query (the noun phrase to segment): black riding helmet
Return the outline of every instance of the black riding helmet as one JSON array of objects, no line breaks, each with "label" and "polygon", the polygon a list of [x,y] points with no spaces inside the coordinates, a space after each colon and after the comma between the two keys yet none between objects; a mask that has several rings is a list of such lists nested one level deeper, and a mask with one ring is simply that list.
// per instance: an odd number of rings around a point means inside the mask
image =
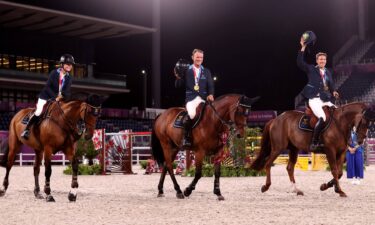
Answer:
[{"label": "black riding helmet", "polygon": [[75,64],[74,57],[72,55],[68,54],[65,54],[61,56],[60,59],[60,63],[63,64],[73,64],[73,65]]},{"label": "black riding helmet", "polygon": [[307,46],[311,46],[315,44],[317,38],[314,32],[310,31],[307,31],[303,33],[302,36],[303,39],[306,45]]},{"label": "black riding helmet", "polygon": [[183,77],[184,75],[184,74],[189,67],[190,66],[189,61],[188,61],[185,59],[179,59],[176,64],[175,66],[175,70],[178,76]]}]

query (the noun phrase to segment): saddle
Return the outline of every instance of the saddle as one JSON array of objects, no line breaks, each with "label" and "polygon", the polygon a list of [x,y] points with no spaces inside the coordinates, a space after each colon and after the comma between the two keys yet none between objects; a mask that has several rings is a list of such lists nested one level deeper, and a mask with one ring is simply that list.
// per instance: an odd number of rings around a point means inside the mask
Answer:
[{"label": "saddle", "polygon": [[[309,106],[307,105],[304,113],[301,117],[298,125],[299,129],[306,131],[312,132],[318,120],[318,119],[314,114]],[[324,106],[323,109],[325,113],[327,120],[326,118],[325,126],[322,131],[322,132],[326,130],[329,126],[332,120],[334,109],[334,107],[332,107]]]},{"label": "saddle", "polygon": [[[178,128],[184,128],[184,123],[188,118],[188,112],[185,110],[181,110],[177,115],[174,121],[173,127]],[[192,123],[192,128],[196,127],[199,123],[201,119],[206,107],[206,103],[200,103],[198,107],[196,109],[196,116],[193,118]]]},{"label": "saddle", "polygon": [[[43,107],[42,113],[41,113],[39,121],[35,124],[38,125],[48,116],[48,115],[47,111],[48,113],[50,106],[56,101],[48,100],[46,104]],[[21,123],[26,125],[32,116],[34,115],[36,108],[32,108],[32,110],[24,116],[24,117],[21,122]]]}]

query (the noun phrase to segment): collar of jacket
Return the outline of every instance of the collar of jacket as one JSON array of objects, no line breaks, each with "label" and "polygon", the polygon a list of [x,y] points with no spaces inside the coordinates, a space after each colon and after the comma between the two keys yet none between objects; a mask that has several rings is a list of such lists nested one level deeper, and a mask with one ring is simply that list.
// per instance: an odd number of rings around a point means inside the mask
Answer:
[{"label": "collar of jacket", "polygon": [[[315,67],[320,73],[320,69],[318,65],[316,65]],[[326,66],[325,68],[324,66],[324,72],[328,71],[327,70]]]},{"label": "collar of jacket", "polygon": [[[192,63],[189,67],[189,69],[193,69],[193,65],[194,66]],[[204,70],[203,69],[205,68],[201,65],[200,64],[200,69]]]},{"label": "collar of jacket", "polygon": [[[58,68],[57,71],[58,74],[60,74],[61,68]],[[70,76],[69,72],[66,72],[65,76]]]}]

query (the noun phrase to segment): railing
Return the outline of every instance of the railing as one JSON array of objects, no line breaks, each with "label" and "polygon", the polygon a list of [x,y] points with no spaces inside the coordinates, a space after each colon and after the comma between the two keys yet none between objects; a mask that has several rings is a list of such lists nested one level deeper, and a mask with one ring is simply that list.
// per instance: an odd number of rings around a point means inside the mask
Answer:
[{"label": "railing", "polygon": [[[28,163],[34,163],[35,154],[33,153],[20,153],[16,155],[16,158],[15,163],[19,164],[19,166],[23,166],[23,164]],[[58,154],[53,155],[51,161],[53,163],[62,163],[65,167],[66,163],[69,163],[69,160],[66,159],[65,154],[61,153],[56,153]],[[0,153],[0,156],[4,157],[4,153]],[[62,157],[61,158],[61,159],[58,158]],[[43,162],[44,164],[44,159]],[[33,159],[30,159],[31,158]]]},{"label": "railing", "polygon": [[[151,158],[151,133],[149,132],[133,132],[135,133],[131,133],[131,141],[130,146],[132,154],[132,164],[136,164],[139,165],[140,160],[143,160]],[[137,139],[140,139],[138,140],[139,142],[138,143],[142,143],[142,146],[135,146],[136,142],[137,143]],[[138,151],[147,151],[148,149],[148,153],[141,153]]]},{"label": "railing", "polygon": [[[134,153],[136,149],[137,150],[150,150],[151,152],[151,147],[132,147],[132,164],[135,164],[139,165],[140,160],[144,160],[147,158],[147,159],[151,158],[152,154],[150,153],[141,153],[141,154],[137,152],[138,153]],[[142,156],[142,159],[141,158]]]}]

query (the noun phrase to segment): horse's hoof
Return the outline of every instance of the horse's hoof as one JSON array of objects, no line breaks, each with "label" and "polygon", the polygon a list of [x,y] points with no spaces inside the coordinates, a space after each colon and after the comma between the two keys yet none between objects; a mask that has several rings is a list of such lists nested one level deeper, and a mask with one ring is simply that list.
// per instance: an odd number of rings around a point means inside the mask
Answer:
[{"label": "horse's hoof", "polygon": [[160,193],[156,196],[159,197],[157,198],[164,197],[166,196],[162,193]]},{"label": "horse's hoof", "polygon": [[302,195],[300,196],[304,196],[304,193],[301,191],[297,191],[297,196]]},{"label": "horse's hoof", "polygon": [[0,197],[4,196],[6,192],[5,190],[0,190]]},{"label": "horse's hoof", "polygon": [[269,188],[269,186],[263,185],[261,188],[261,192],[263,193],[267,191]]},{"label": "horse's hoof", "polygon": [[55,200],[52,195],[48,195],[46,198],[46,201],[49,202],[55,202]]},{"label": "horse's hoof", "polygon": [[327,190],[328,189],[328,185],[325,183],[324,183],[320,186],[320,190],[323,191]]},{"label": "horse's hoof", "polygon": [[68,195],[68,198],[70,202],[75,202],[77,197],[77,195],[75,195],[70,192]]},{"label": "horse's hoof", "polygon": [[44,199],[44,196],[42,194],[38,193],[34,193],[36,199]]},{"label": "horse's hoof", "polygon": [[340,192],[339,195],[341,197],[347,197],[347,196],[344,192]]},{"label": "horse's hoof", "polygon": [[176,196],[178,199],[184,199],[184,195],[181,193],[177,193]]},{"label": "horse's hoof", "polygon": [[218,196],[218,200],[221,201],[225,200],[226,199],[222,196]]},{"label": "horse's hoof", "polygon": [[192,191],[187,189],[185,189],[183,194],[184,194],[185,197],[189,197],[191,195]]}]

